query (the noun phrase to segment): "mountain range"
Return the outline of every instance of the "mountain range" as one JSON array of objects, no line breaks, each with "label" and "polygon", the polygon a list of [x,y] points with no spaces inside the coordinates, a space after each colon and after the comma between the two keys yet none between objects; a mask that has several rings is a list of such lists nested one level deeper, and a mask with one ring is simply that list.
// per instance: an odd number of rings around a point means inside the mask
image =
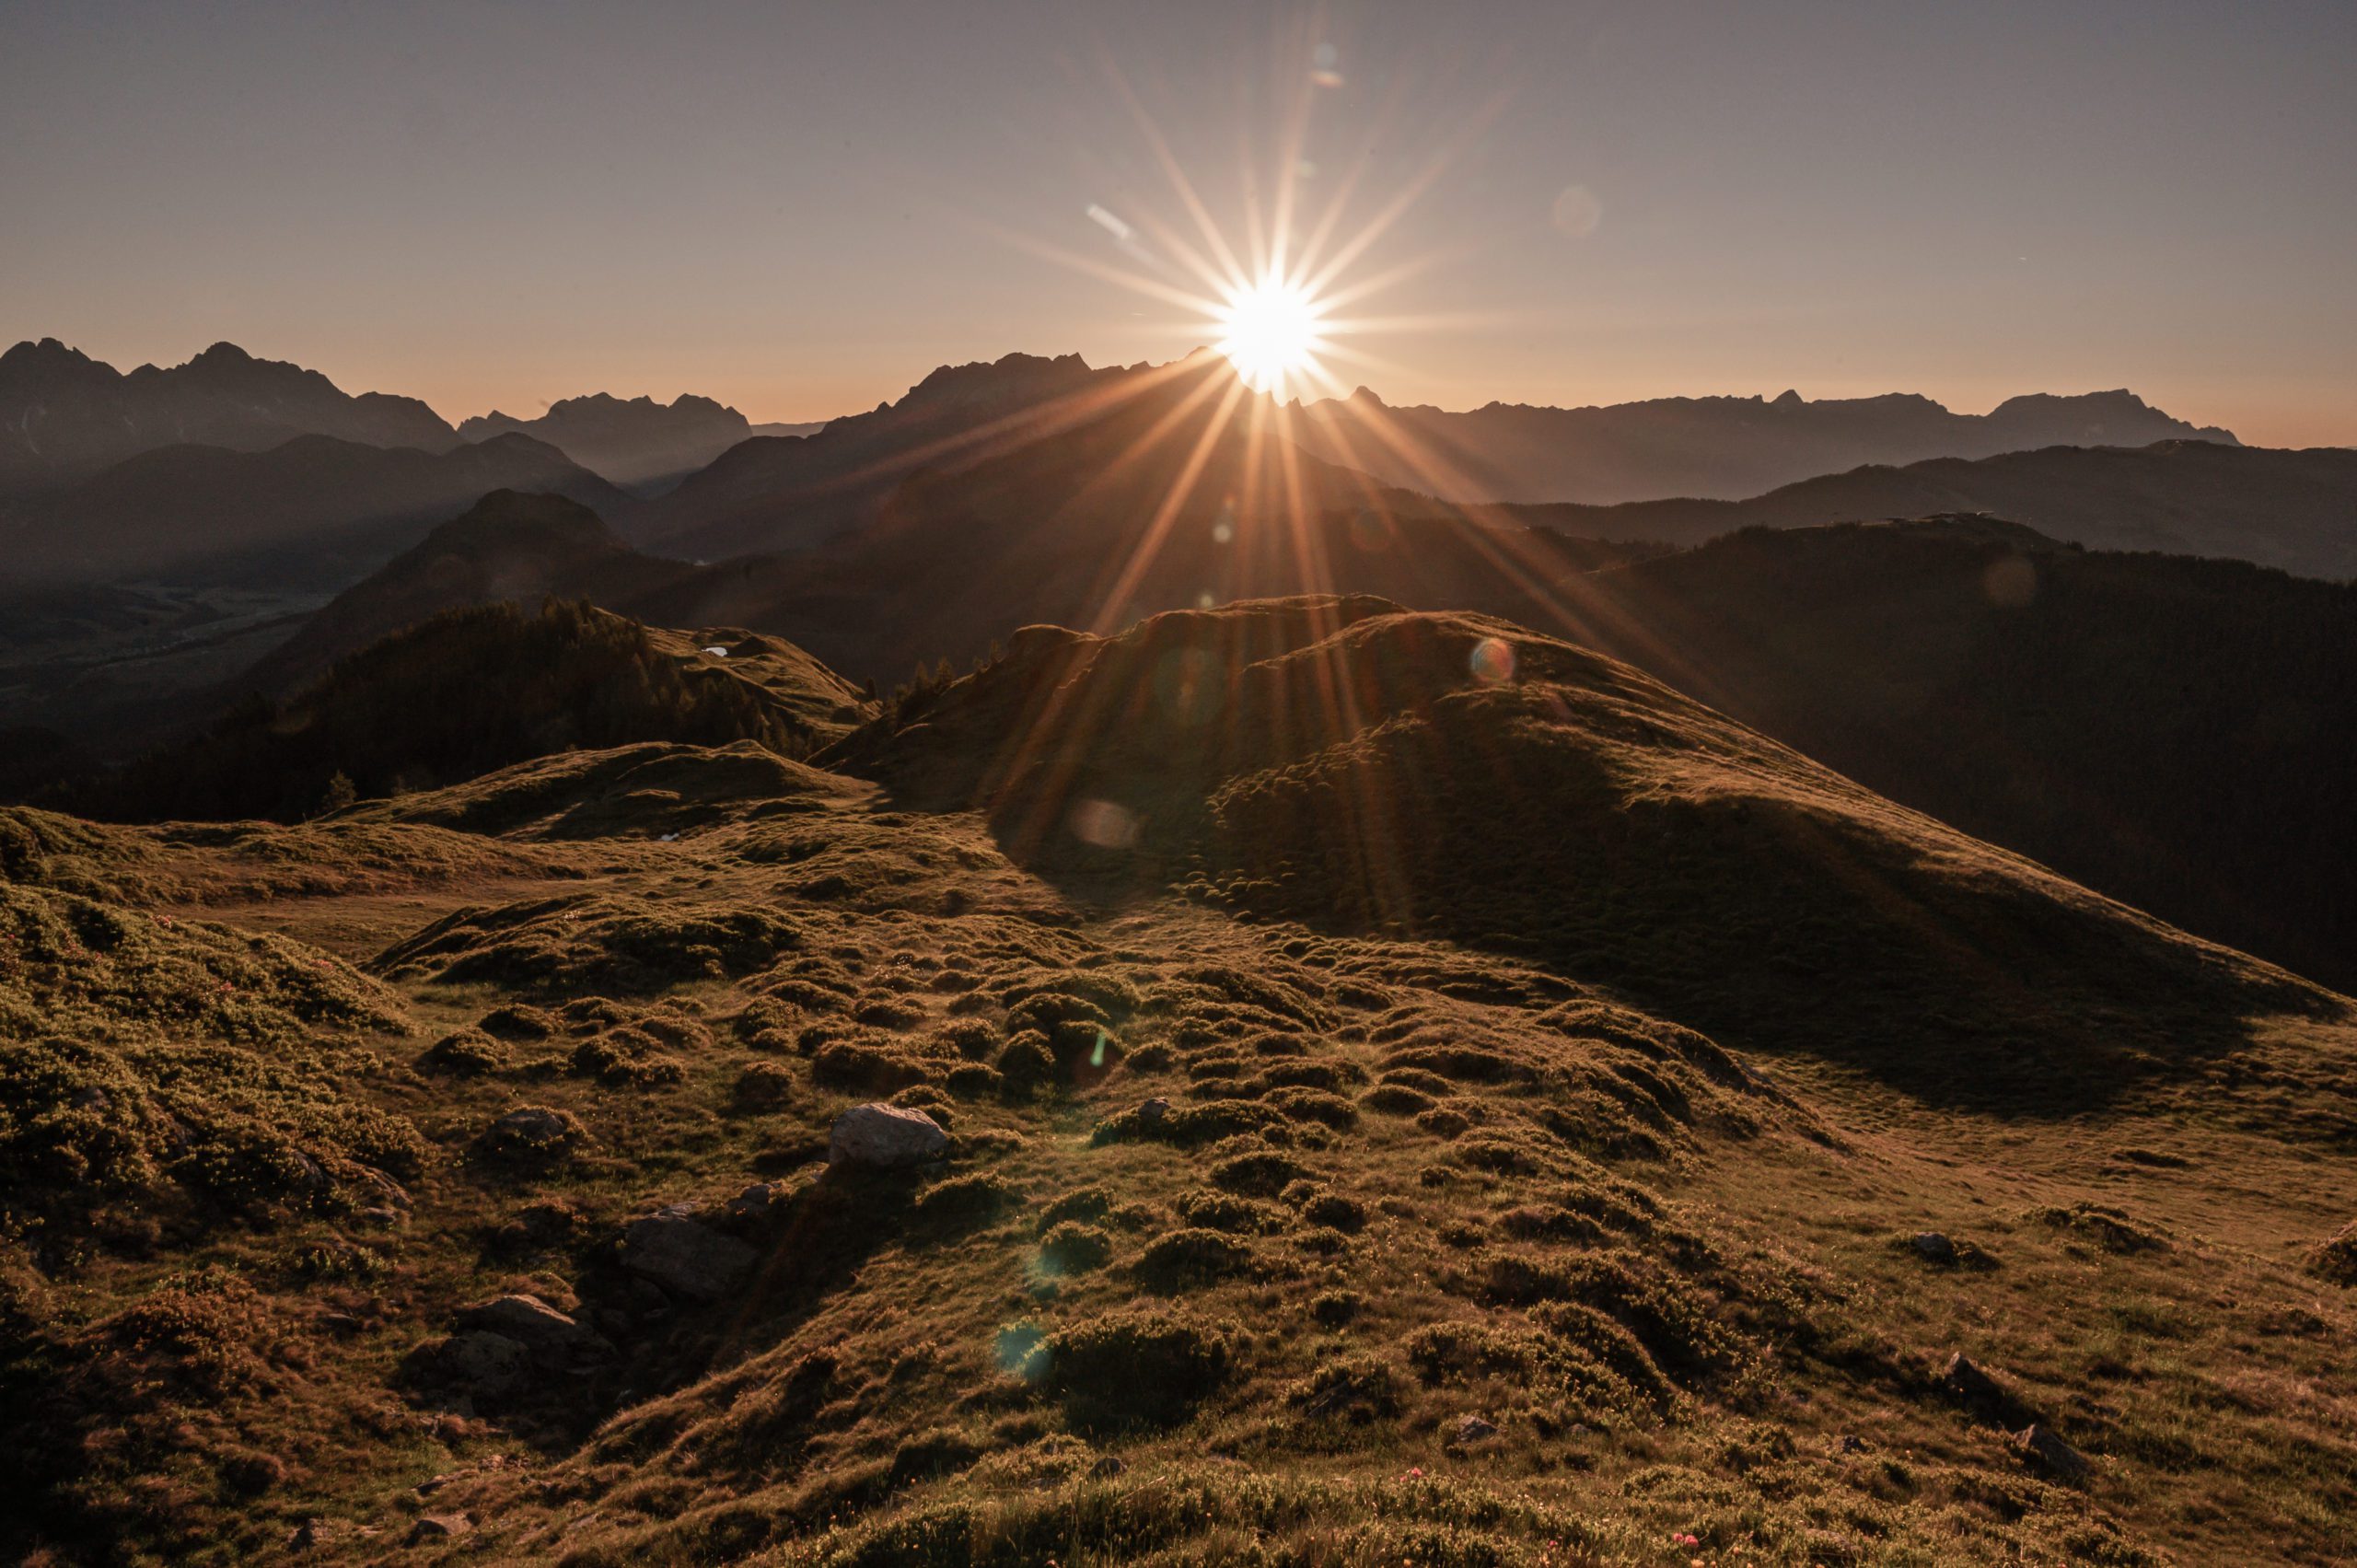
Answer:
[{"label": "mountain range", "polygon": [[2065,396],[2039,394],[2010,398],[1986,415],[1959,414],[1920,394],[1808,401],[1790,389],[1775,398],[1672,398],[1569,409],[1494,403],[1459,413],[1425,406],[1392,408],[1363,387],[1347,399],[1318,401],[1295,410],[1295,437],[1305,448],[1395,484],[1462,501],[1566,501],[1597,505],[1678,497],[1734,498],[1865,465],[1902,465],[1934,458],[1972,459],[2047,447],[2141,447],[2170,439],[2236,444],[2232,433],[2173,419],[2125,389]]},{"label": "mountain range", "polygon": [[178,367],[145,365],[123,374],[51,338],[18,343],[0,356],[0,493],[52,488],[146,450],[188,443],[250,452],[276,447],[297,436],[315,435],[377,447],[439,452],[458,444],[454,432],[421,401],[373,392],[347,396],[323,375],[286,363],[255,358],[232,343],[218,343]]},{"label": "mountain range", "polygon": [[1810,479],[1741,501],[1671,500],[1596,506],[1567,504],[1508,507],[1505,514],[1524,522],[1616,538],[1691,544],[1747,527],[1805,527],[1828,522],[1977,512],[2026,524],[2061,540],[2107,550],[2153,551],[2235,558],[2330,581],[2357,578],[2357,448],[2271,449],[2173,439],[2141,447],[2049,447],[1976,459],[1932,459],[1902,468],[1871,467]]}]

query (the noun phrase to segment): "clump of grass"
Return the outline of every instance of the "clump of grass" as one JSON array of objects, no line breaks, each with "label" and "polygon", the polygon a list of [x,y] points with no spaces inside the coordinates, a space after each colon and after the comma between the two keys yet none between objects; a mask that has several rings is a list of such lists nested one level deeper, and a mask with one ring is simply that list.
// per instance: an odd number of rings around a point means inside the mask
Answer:
[{"label": "clump of grass", "polygon": [[1025,1370],[1042,1390],[1062,1400],[1076,1429],[1093,1433],[1166,1425],[1178,1420],[1221,1387],[1232,1370],[1234,1329],[1226,1324],[1139,1308],[1127,1308],[1050,1333],[1032,1353]]},{"label": "clump of grass", "polygon": [[1109,1235],[1097,1225],[1066,1218],[1051,1225],[1040,1238],[1039,1254],[1042,1264],[1057,1274],[1075,1275],[1093,1272],[1102,1267],[1111,1255],[1112,1244]]},{"label": "clump of grass", "polygon": [[461,1076],[477,1076],[497,1073],[508,1065],[508,1054],[496,1039],[479,1027],[469,1027],[443,1036],[418,1057],[418,1065],[425,1071]]},{"label": "clump of grass", "polygon": [[976,1173],[939,1181],[920,1194],[912,1206],[912,1217],[918,1225],[938,1232],[962,1231],[985,1225],[1022,1201],[1020,1191],[1001,1177],[988,1173]]},{"label": "clump of grass", "polygon": [[1402,1380],[1391,1363],[1364,1353],[1326,1362],[1286,1392],[1286,1401],[1306,1416],[1358,1423],[1397,1416],[1402,1406]]},{"label": "clump of grass", "polygon": [[2328,1283],[2345,1287],[2357,1287],[2357,1221],[2353,1221],[2312,1250],[2305,1261],[2309,1272]]},{"label": "clump of grass", "polygon": [[2125,1211],[2112,1206],[2082,1202],[2069,1205],[2041,1205],[2024,1212],[2023,1220],[2061,1233],[2110,1253],[2124,1254],[2167,1249],[2169,1243],[2165,1236],[2138,1222]]},{"label": "clump of grass", "polygon": [[1151,1242],[1130,1266],[1131,1272],[1144,1286],[1162,1294],[1177,1294],[1228,1278],[1255,1272],[1260,1264],[1259,1255],[1249,1244],[1218,1230],[1190,1226],[1165,1233]]},{"label": "clump of grass", "polygon": [[569,1056],[569,1071],[575,1075],[595,1080],[609,1086],[644,1089],[676,1084],[685,1078],[685,1064],[662,1051],[655,1036],[642,1028],[626,1025],[583,1040]]},{"label": "clump of grass", "polygon": [[733,1103],[746,1110],[759,1112],[774,1110],[792,1103],[797,1093],[795,1075],[790,1069],[774,1063],[760,1062],[748,1066],[736,1079],[732,1091]]},{"label": "clump of grass", "polygon": [[587,1132],[578,1118],[568,1110],[540,1106],[517,1107],[493,1121],[477,1138],[472,1146],[475,1156],[485,1161],[521,1169],[545,1169],[566,1161],[588,1144]]}]

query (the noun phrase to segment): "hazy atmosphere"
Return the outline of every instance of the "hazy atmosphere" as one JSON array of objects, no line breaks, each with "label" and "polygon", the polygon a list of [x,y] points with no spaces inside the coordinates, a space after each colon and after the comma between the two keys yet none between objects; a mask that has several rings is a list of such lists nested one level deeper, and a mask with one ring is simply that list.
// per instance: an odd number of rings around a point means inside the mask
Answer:
[{"label": "hazy atmosphere", "polygon": [[1089,209],[1185,222],[1118,81],[1125,81],[1230,234],[1245,232],[1247,176],[1270,193],[1296,86],[1323,68],[1299,146],[1306,203],[1354,179],[1353,218],[1369,218],[1439,159],[1439,176],[1368,251],[1361,272],[1421,268],[1363,307],[1384,320],[1447,319],[1449,331],[1374,330],[1345,376],[1396,403],[1593,403],[1671,394],[1920,391],[1973,413],[2026,387],[2069,392],[2128,386],[2181,416],[2279,447],[2357,442],[2357,10],[2331,0],[1899,6],[1816,0],[1759,4],[1337,5],[1314,13],[1232,5],[477,6],[52,5],[14,0],[0,23],[0,317],[118,364],[175,363],[221,337],[360,386],[421,396],[451,421],[498,407],[524,417],[578,391],[713,395],[760,420],[819,420],[897,396],[937,362],[1076,350],[1095,364],[1171,358],[1191,342],[1182,316],[1018,244],[1119,260]]},{"label": "hazy atmosphere", "polygon": [[2357,9],[2321,3],[1632,3],[36,6],[0,1],[0,1561],[39,1568],[2231,1568],[2357,1564]]}]

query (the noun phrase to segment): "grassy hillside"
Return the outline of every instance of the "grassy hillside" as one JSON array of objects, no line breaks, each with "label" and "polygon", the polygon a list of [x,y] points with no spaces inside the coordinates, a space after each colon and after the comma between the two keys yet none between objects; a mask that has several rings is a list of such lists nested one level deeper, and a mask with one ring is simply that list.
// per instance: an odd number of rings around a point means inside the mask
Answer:
[{"label": "grassy hillside", "polygon": [[[2177,932],[1885,801],[1616,663],[1508,625],[1356,599],[1167,616],[1115,639],[1035,629],[980,674],[916,693],[809,763],[749,743],[576,751],[297,826],[106,827],[34,812],[0,815],[13,945],[0,951],[0,1040],[22,1088],[0,1125],[5,1423],[25,1500],[0,1527],[33,1560],[829,1563],[2128,1563],[2340,1561],[2357,1549],[2357,1416],[2337,1371],[2354,1314],[2330,1242],[2356,1212],[2357,1040],[2345,1000]],[[944,1157],[897,1174],[826,1162],[839,1114],[883,1099],[938,1122]]]},{"label": "grassy hillside", "polygon": [[1882,793],[2178,923],[2345,988],[2357,981],[2357,590],[2223,561],[2071,550],[2022,528],[1954,517],[1900,525],[1748,531],[1566,585],[1558,622],[1576,641],[1608,650]]},{"label": "grassy hillside", "polygon": [[742,662],[586,605],[550,602],[534,610],[504,602],[446,612],[341,660],[315,683],[283,700],[251,696],[203,736],[63,791],[60,803],[110,819],[264,817],[293,821],[362,798],[429,788],[547,753],[656,739],[717,745],[748,738],[785,755],[807,751],[861,715],[860,698],[799,651],[748,646]]}]

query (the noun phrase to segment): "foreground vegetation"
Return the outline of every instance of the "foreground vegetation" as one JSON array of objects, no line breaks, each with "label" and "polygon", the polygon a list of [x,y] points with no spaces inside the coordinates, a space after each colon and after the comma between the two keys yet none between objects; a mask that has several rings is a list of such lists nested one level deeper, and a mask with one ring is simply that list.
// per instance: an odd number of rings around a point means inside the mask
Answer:
[{"label": "foreground vegetation", "polygon": [[[926,688],[807,764],[751,742],[586,749],[288,826],[109,828],[32,811],[0,816],[0,1207],[6,1208],[5,1419],[24,1486],[8,1545],[36,1561],[1435,1564],[2333,1562],[2357,1551],[2357,1412],[2342,1387],[2356,1035],[2341,998],[2178,933],[1888,804],[1610,662],[1495,622],[1301,601],[1160,620],[1111,642],[1033,631],[977,675]],[[946,1157],[903,1172],[827,1165],[838,1116],[871,1100],[923,1110],[948,1132]]]}]

